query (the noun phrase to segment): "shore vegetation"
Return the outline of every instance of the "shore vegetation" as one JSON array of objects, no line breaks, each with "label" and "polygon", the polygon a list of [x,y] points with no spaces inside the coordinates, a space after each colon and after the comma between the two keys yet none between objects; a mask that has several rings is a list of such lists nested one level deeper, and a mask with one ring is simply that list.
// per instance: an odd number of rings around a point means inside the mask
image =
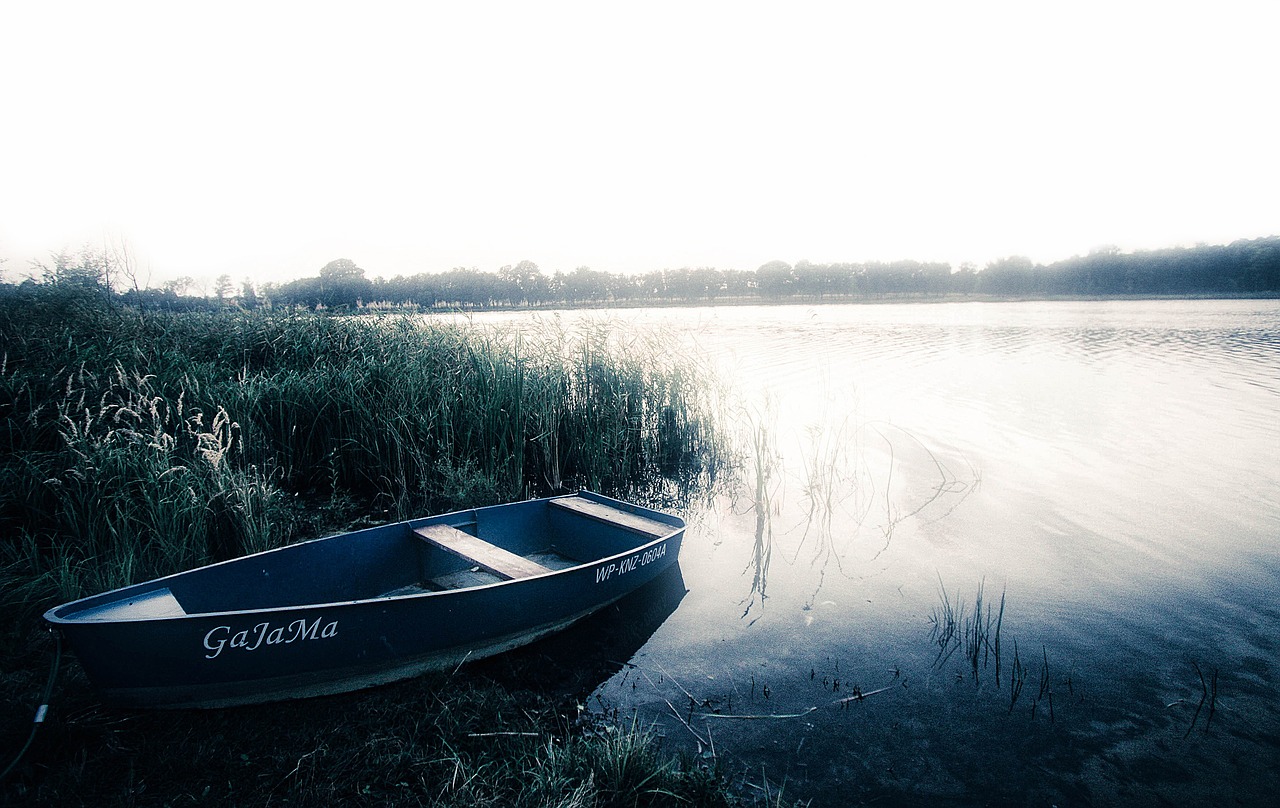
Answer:
[{"label": "shore vegetation", "polygon": [[[657,335],[624,331],[606,321],[568,327],[553,319],[523,333],[485,327],[457,317],[385,316],[348,317],[266,308],[177,313],[126,305],[102,280],[99,264],[69,262],[46,278],[0,295],[0,643],[0,755],[13,756],[27,736],[54,645],[39,616],[61,601],[347,528],[584,487],[672,507],[722,465],[717,404],[693,360]],[[122,805],[235,804],[571,805],[727,804],[730,791],[712,762],[670,759],[646,727],[581,720],[575,707],[593,684],[531,688],[510,662],[324,700],[204,713],[137,714],[112,710],[97,703],[76,666],[64,660],[44,730],[1,786],[5,803]]]}]

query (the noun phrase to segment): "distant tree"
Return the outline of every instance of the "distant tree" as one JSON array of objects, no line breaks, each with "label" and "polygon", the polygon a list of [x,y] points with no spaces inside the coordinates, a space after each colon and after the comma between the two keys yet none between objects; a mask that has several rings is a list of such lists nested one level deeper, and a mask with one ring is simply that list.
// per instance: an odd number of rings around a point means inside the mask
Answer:
[{"label": "distant tree", "polygon": [[1022,256],[1012,256],[990,262],[976,278],[977,291],[986,294],[1017,296],[1032,294],[1037,284],[1034,275],[1034,265],[1030,258]]},{"label": "distant tree", "polygon": [[144,308],[145,302],[144,289],[149,286],[149,277],[144,279],[127,240],[119,239],[111,248],[111,258],[117,269],[119,275],[124,281],[124,289],[132,292],[137,304],[140,309]]},{"label": "distant tree", "polygon": [[187,276],[179,276],[179,277],[166,281],[161,288],[166,292],[171,293],[176,296],[182,296],[186,294],[195,287],[196,283],[193,277]]},{"label": "distant tree", "polygon": [[527,260],[523,260],[513,266],[509,265],[501,267],[498,272],[498,276],[505,293],[506,299],[513,305],[518,305],[524,302],[535,304],[542,302],[546,299],[548,288],[547,278],[542,274],[537,264]]},{"label": "distant tree", "polygon": [[85,249],[75,256],[63,251],[52,255],[50,263],[32,261],[33,272],[39,272],[43,283],[53,286],[109,293],[111,288],[112,261],[109,255]]},{"label": "distant tree", "polygon": [[642,297],[655,300],[665,298],[667,294],[667,285],[668,271],[652,271],[643,274],[634,279],[636,294]]},{"label": "distant tree", "polygon": [[801,294],[818,296],[820,298],[827,295],[847,295],[855,293],[858,289],[853,264],[815,264],[805,260],[797,261],[792,271],[795,290]]},{"label": "distant tree", "polygon": [[256,309],[259,305],[259,300],[252,281],[249,277],[242,280],[240,301],[242,306],[247,309]]},{"label": "distant tree", "polygon": [[805,258],[795,263],[792,269],[793,286],[795,291],[800,294],[821,296],[824,281],[822,269]]},{"label": "distant tree", "polygon": [[365,270],[349,259],[343,258],[331,261],[319,270],[319,276],[322,281],[329,282],[338,282],[344,280],[365,278]]},{"label": "distant tree", "polygon": [[899,260],[879,265],[881,292],[888,294],[907,294],[919,291],[917,284],[923,267],[919,262],[908,260]]},{"label": "distant tree", "polygon": [[331,299],[328,291],[323,287],[323,283],[319,277],[308,277],[299,279],[282,284],[274,289],[273,299],[285,306],[300,306],[314,309],[321,306],[329,306],[327,300]]},{"label": "distant tree", "polygon": [[67,305],[96,307],[104,304],[111,307],[116,299],[111,284],[114,267],[109,254],[86,248],[74,255],[65,251],[53,254],[48,262],[31,261],[31,285],[53,293],[49,300],[58,300]]},{"label": "distant tree", "polygon": [[668,269],[662,272],[662,287],[664,291],[663,298],[692,300],[702,296],[702,290],[698,286],[696,279],[692,277],[692,272],[687,266],[673,270]]},{"label": "distant tree", "polygon": [[230,295],[233,289],[232,281],[229,274],[222,274],[215,279],[214,286],[214,294],[219,303],[224,303]]},{"label": "distant tree", "polygon": [[696,297],[704,299],[711,299],[719,296],[722,292],[723,284],[720,272],[714,268],[706,267],[698,267],[688,271],[688,287],[691,294]]},{"label": "distant tree", "polygon": [[612,280],[606,272],[594,270],[586,266],[580,266],[561,278],[561,287],[564,300],[571,302],[596,302],[608,300]]},{"label": "distant tree", "polygon": [[1251,292],[1280,291],[1280,239],[1273,238],[1234,242],[1231,247],[1240,257],[1238,288],[1242,291]]},{"label": "distant tree", "polygon": [[721,275],[722,287],[724,294],[730,296],[745,296],[757,293],[756,276],[753,271],[731,269],[722,271]]},{"label": "distant tree", "polygon": [[258,304],[270,307],[277,302],[284,302],[280,295],[281,288],[279,284],[271,282],[264,282],[258,290]]},{"label": "distant tree", "polygon": [[952,272],[950,264],[934,262],[918,264],[913,274],[913,291],[929,295],[939,295],[949,291]]},{"label": "distant tree", "polygon": [[776,260],[765,263],[757,269],[758,288],[762,294],[769,297],[779,297],[793,294],[795,277],[791,265],[781,260]]},{"label": "distant tree", "polygon": [[506,298],[508,289],[496,274],[483,272],[473,267],[457,267],[438,275],[424,274],[408,279],[409,299],[422,305],[488,306]]},{"label": "distant tree", "polygon": [[316,302],[330,308],[355,308],[362,299],[370,298],[374,286],[365,276],[365,271],[349,259],[344,258],[331,261],[320,269]]},{"label": "distant tree", "polygon": [[961,264],[959,268],[952,273],[950,280],[950,285],[951,291],[961,294],[969,294],[973,292],[977,271],[976,265],[970,262],[966,262]]}]

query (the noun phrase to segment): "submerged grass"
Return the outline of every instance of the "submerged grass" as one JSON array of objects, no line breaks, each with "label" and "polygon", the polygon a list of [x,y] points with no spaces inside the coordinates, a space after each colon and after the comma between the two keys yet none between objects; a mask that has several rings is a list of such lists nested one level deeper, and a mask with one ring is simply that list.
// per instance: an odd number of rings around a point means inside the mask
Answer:
[{"label": "submerged grass", "polygon": [[[1008,713],[1012,713],[1020,698],[1030,670],[1022,660],[1017,639],[1012,637],[1013,653],[1010,665],[1005,665],[1007,682],[1002,683],[1002,633],[1006,604],[1006,594],[1002,591],[998,609],[985,599],[984,582],[979,582],[971,605],[958,595],[952,597],[939,579],[939,602],[933,609],[929,618],[930,640],[937,648],[933,667],[940,670],[957,651],[961,651],[975,686],[981,687],[984,673],[994,664],[994,685],[997,692],[1007,686],[1009,699]],[[1056,722],[1052,675],[1046,646],[1042,646],[1042,657],[1038,672],[1038,689],[1031,699],[1030,714],[1034,720],[1039,710],[1047,709],[1050,722]],[[1069,674],[1062,682],[1071,694],[1075,696],[1075,682]],[[964,678],[957,672],[957,680]]]},{"label": "submerged grass", "polygon": [[[604,322],[567,330],[556,320],[522,334],[450,319],[335,317],[295,313],[143,314],[105,305],[61,305],[52,297],[34,306],[0,298],[0,721],[0,755],[16,751],[27,734],[49,653],[38,615],[56,602],[328,532],[350,523],[385,521],[584,487],[672,505],[694,480],[715,476],[721,463],[718,411],[694,363],[656,335],[626,333]],[[323,701],[201,713],[140,714],[105,711],[72,665],[60,679],[52,718],[22,763],[1,787],[0,800],[38,804],[223,804],[588,805],[727,804],[728,790],[713,769],[663,756],[656,738],[642,726],[581,726],[563,704],[580,696],[525,692],[517,681],[461,675],[449,680],[426,679]]]},{"label": "submerged grass", "polygon": [[1005,592],[1001,594],[998,611],[993,613],[991,603],[984,601],[984,582],[980,582],[973,599],[972,611],[958,596],[953,600],[948,594],[944,584],[939,580],[940,603],[933,608],[929,620],[931,625],[930,639],[938,648],[934,667],[941,667],[958,649],[962,651],[975,683],[980,685],[983,672],[994,662],[996,683],[999,687],[1001,671],[1001,633],[1005,609]]}]

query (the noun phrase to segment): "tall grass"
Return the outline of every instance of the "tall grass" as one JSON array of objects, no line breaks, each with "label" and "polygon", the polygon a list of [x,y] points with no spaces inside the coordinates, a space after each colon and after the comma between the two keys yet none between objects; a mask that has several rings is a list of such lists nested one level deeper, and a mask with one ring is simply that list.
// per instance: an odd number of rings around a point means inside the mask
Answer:
[{"label": "tall grass", "polygon": [[[147,314],[49,295],[16,302],[0,296],[0,647],[0,680],[7,695],[0,736],[26,734],[24,697],[47,663],[36,630],[40,610],[55,602],[312,535],[356,516],[385,520],[584,486],[627,496],[665,498],[691,479],[715,474],[719,464],[719,411],[697,370],[659,337],[594,323],[568,330],[555,320],[525,331],[486,329],[465,321],[321,316],[291,313]],[[507,685],[457,679],[337,696],[321,711],[305,705],[273,705],[270,710],[220,711],[188,721],[181,716],[137,716],[125,724],[105,720],[80,683],[61,695],[70,702],[46,732],[58,733],[32,756],[0,796],[41,804],[231,803],[473,805],[727,805],[732,801],[720,774],[700,761],[669,759],[652,733],[634,726],[577,727],[540,696],[514,695]]]},{"label": "tall grass", "polygon": [[656,335],[625,332],[604,322],[570,329],[553,320],[523,331],[494,329],[451,319],[337,317],[292,313],[141,314],[118,308],[28,306],[0,299],[0,529],[0,583],[8,606],[63,599],[294,540],[328,527],[323,520],[367,514],[381,521],[583,487],[626,495],[654,496],[682,478],[713,473],[719,462],[717,414],[696,369]]},{"label": "tall grass", "polygon": [[[45,598],[68,598],[209,561],[263,549],[274,543],[271,519],[281,494],[257,466],[243,462],[243,446],[238,426],[222,408],[211,411],[188,402],[184,390],[174,400],[157,391],[152,377],[126,372],[118,365],[106,373],[93,373],[82,363],[77,369],[54,372],[50,389],[55,393],[25,415],[25,420],[55,445],[6,454],[0,467],[5,485],[0,500],[6,531],[3,553],[4,599],[9,607],[38,606]],[[10,394],[16,372],[4,374],[5,392]]]}]

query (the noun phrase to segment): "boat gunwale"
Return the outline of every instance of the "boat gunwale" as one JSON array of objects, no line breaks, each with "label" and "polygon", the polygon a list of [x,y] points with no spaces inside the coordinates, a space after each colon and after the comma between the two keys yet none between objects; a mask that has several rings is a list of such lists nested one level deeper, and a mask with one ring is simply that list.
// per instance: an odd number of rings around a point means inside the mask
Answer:
[{"label": "boat gunwale", "polygon": [[[168,587],[156,585],[205,569],[244,562],[250,559],[318,542],[328,541],[362,531],[350,531],[312,539],[174,573],[61,604],[46,611],[42,618],[56,626],[106,625],[117,624],[136,625],[150,623],[190,620],[238,615],[273,614],[439,597],[485,590],[564,575],[627,557],[667,541],[688,529],[685,520],[680,517],[645,508],[679,522],[669,532],[611,555],[560,569],[534,575],[445,590],[382,595],[345,601],[333,601],[249,609],[199,612],[183,614],[131,618],[127,617],[104,620],[82,619],[54,614],[88,601],[147,586],[137,594],[142,595]],[[366,530],[420,523],[481,510],[473,508],[362,529]],[[580,496],[581,493],[543,498],[542,502]],[[486,507],[497,508],[540,500],[525,500]]]}]

